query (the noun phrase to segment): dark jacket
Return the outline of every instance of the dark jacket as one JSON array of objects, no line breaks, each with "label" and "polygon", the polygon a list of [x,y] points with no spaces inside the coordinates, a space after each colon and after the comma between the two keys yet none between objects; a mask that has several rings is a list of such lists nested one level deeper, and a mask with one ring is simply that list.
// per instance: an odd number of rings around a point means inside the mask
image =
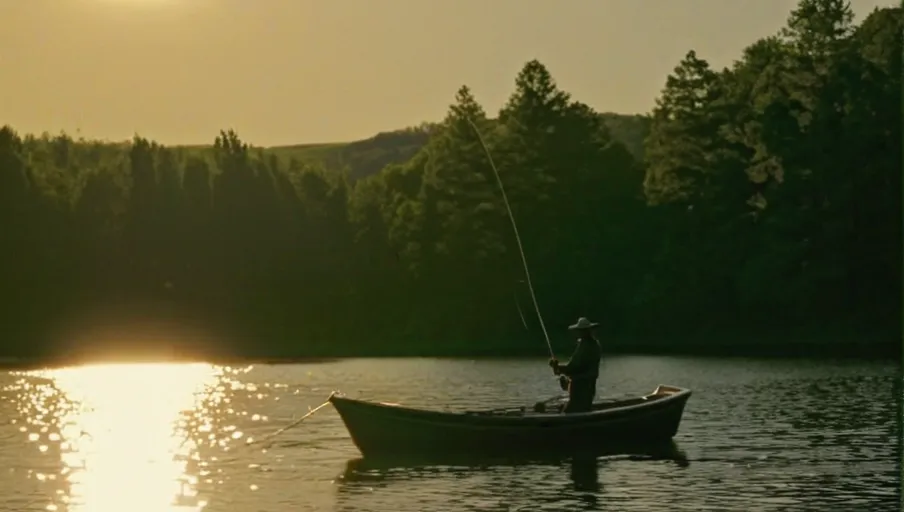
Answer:
[{"label": "dark jacket", "polygon": [[599,374],[599,366],[601,358],[601,350],[598,341],[589,335],[588,337],[580,339],[574,353],[568,363],[559,367],[561,373],[567,376],[573,381],[591,380],[595,382]]},{"label": "dark jacket", "polygon": [[599,366],[601,358],[601,351],[598,341],[590,335],[580,339],[574,353],[568,363],[559,367],[560,373],[569,377],[570,381],[568,389],[569,399],[564,412],[585,412],[591,409],[596,390],[596,383],[599,373]]}]

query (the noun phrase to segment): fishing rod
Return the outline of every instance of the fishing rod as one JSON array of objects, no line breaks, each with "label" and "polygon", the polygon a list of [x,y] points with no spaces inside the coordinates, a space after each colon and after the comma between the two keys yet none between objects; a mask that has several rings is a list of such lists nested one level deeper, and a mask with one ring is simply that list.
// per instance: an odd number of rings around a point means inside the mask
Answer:
[{"label": "fishing rod", "polygon": [[479,129],[469,116],[465,118],[474,131],[486,155],[497,181],[513,230],[525,273],[526,281],[531,297],[549,352],[551,358],[555,360],[555,355],[545,325],[534,290],[526,258],[515,219],[508,201],[504,186],[487,145],[484,140]]},{"label": "fishing rod", "polygon": [[518,299],[517,289],[513,289],[513,294],[515,302],[516,307],[525,330],[529,330],[524,314],[521,307],[520,302]]}]

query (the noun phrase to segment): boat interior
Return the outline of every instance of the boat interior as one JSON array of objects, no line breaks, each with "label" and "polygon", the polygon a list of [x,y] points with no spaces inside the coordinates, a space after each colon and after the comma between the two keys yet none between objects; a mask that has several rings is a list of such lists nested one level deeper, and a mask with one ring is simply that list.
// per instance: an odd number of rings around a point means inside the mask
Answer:
[{"label": "boat interior", "polygon": [[[565,404],[562,397],[557,397],[558,401],[537,402],[532,409],[526,406],[475,411],[466,411],[465,414],[474,415],[509,416],[517,416],[555,414],[560,414]],[[596,412],[611,409],[653,402],[682,391],[678,388],[660,385],[652,393],[637,397],[601,399],[593,404],[592,412]]]}]

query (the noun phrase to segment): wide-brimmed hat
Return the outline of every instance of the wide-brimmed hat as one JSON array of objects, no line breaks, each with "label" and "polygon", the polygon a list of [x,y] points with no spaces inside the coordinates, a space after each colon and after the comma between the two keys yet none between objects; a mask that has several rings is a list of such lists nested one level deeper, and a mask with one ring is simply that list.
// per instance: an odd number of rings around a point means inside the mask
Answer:
[{"label": "wide-brimmed hat", "polygon": [[600,324],[593,322],[589,321],[586,317],[581,317],[574,325],[569,326],[569,330],[578,330],[589,329],[597,327]]}]

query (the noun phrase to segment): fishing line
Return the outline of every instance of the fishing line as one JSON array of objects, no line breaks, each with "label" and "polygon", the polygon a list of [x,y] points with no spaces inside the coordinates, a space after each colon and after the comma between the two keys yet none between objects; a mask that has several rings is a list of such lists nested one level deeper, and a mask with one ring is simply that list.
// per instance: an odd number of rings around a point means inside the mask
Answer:
[{"label": "fishing line", "polygon": [[282,433],[296,426],[322,408],[330,404],[330,400],[328,400],[312,409],[299,419],[269,435],[261,439],[250,442],[244,446],[248,446],[270,440]]},{"label": "fishing line", "polygon": [[548,347],[551,358],[555,359],[555,356],[535,294],[526,258],[521,241],[516,222],[507,198],[503,183],[494,162],[491,154],[476,124],[468,117],[465,118],[474,131],[486,155],[495,176],[512,226],[524,269],[526,280],[537,316],[545,339]]},{"label": "fishing line", "polygon": [[514,299],[519,316],[525,329],[528,330],[528,326],[524,315],[518,299],[517,293],[517,289],[513,291]]}]

